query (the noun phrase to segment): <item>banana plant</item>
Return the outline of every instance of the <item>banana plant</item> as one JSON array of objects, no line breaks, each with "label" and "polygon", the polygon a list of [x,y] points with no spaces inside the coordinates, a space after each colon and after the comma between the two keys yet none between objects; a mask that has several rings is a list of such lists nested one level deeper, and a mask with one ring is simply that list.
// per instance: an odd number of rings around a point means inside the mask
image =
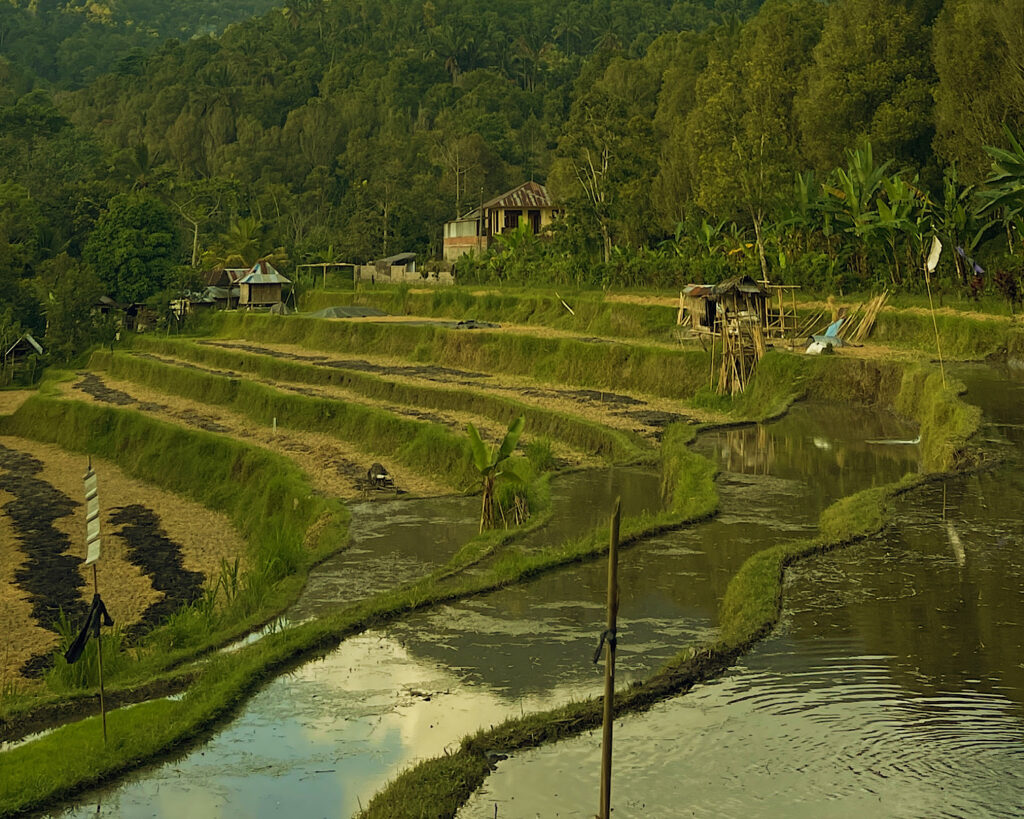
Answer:
[{"label": "banana plant", "polygon": [[501,444],[495,449],[486,447],[473,423],[469,423],[467,429],[473,462],[480,477],[482,490],[482,502],[480,528],[481,533],[487,529],[494,528],[495,523],[494,504],[494,489],[496,480],[501,474],[516,447],[525,425],[525,416],[520,416],[511,422]]}]

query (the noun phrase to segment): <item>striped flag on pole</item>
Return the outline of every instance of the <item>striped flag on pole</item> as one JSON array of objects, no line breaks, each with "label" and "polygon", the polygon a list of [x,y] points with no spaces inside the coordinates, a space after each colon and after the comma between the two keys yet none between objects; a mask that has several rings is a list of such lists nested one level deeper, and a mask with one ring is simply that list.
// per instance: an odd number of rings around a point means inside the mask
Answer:
[{"label": "striped flag on pole", "polygon": [[87,504],[86,517],[87,524],[86,541],[88,551],[85,565],[90,565],[99,560],[101,552],[100,523],[100,507],[98,495],[97,477],[90,464],[84,478],[85,495]]}]

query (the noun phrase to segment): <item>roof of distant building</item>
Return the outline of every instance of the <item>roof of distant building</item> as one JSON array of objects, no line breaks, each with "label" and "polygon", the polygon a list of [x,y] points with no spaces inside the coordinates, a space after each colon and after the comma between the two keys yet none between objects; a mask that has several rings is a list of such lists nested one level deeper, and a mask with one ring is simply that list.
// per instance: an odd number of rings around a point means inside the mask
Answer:
[{"label": "roof of distant building", "polygon": [[269,262],[262,260],[255,264],[247,274],[239,280],[239,284],[291,284],[291,281],[278,272]]},{"label": "roof of distant building", "polygon": [[513,189],[483,204],[483,209],[530,209],[549,208],[553,207],[548,194],[546,187],[533,181],[528,181]]}]

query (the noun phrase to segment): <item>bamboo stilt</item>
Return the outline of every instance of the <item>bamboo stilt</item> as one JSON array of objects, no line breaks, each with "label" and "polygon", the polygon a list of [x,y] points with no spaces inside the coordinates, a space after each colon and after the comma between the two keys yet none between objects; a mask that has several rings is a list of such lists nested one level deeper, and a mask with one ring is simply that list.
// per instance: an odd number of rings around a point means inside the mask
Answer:
[{"label": "bamboo stilt", "polygon": [[[107,744],[107,726],[105,706],[105,698],[103,677],[102,644],[101,626],[97,628],[97,648],[99,689],[103,738],[104,744]],[[97,565],[93,563],[94,594],[98,595],[98,584]]]},{"label": "bamboo stilt", "polygon": [[600,819],[610,819],[610,804],[614,703],[614,683],[616,650],[617,646],[616,632],[619,595],[617,574],[618,570],[618,551],[621,499],[617,499],[611,521],[609,547],[608,569],[605,674],[602,751],[600,810],[599,815]]}]

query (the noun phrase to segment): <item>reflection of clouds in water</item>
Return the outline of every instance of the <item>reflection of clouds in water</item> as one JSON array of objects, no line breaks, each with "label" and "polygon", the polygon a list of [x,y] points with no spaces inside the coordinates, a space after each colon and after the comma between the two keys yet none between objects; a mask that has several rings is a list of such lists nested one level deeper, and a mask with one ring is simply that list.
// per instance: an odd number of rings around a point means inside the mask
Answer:
[{"label": "reflection of clouds in water", "polygon": [[[402,747],[402,762],[439,755],[449,746],[458,742],[468,733],[526,711],[546,709],[566,699],[573,690],[556,690],[541,696],[529,696],[513,701],[499,696],[486,687],[466,688],[457,674],[446,668],[417,660],[399,643],[378,633],[369,633],[346,641],[324,661],[304,668],[321,690],[316,698],[333,704],[348,703],[347,713],[362,712],[360,718],[372,717],[376,727],[366,735],[366,741],[374,745],[388,744],[396,735]],[[304,725],[305,734],[312,742],[335,742],[339,729],[346,730],[336,719],[328,725],[318,722]]]}]

